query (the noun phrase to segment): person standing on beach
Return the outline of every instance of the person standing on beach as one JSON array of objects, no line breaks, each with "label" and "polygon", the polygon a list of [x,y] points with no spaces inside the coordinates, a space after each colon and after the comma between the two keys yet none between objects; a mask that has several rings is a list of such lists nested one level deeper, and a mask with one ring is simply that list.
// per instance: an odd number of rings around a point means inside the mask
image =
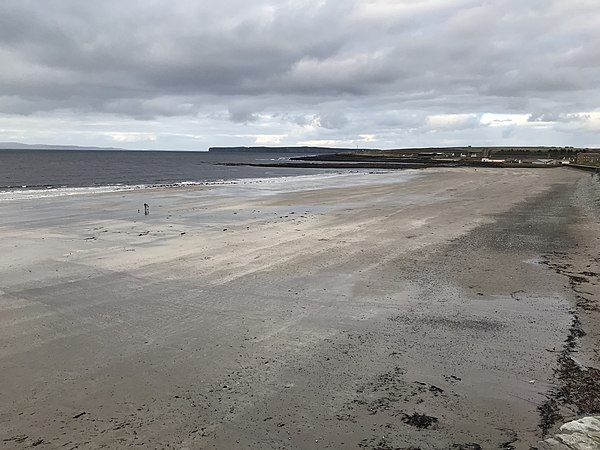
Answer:
[{"label": "person standing on beach", "polygon": [[144,204],[144,213],[146,216],[149,215],[149,204],[145,203]]}]

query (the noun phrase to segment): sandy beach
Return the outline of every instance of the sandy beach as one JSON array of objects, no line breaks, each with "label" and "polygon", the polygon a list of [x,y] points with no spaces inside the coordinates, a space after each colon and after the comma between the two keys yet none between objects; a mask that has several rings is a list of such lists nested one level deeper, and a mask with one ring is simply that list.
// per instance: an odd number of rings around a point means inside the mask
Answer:
[{"label": "sandy beach", "polygon": [[[600,183],[595,175],[571,169],[448,169],[338,174],[249,181],[232,184],[0,200],[0,438],[3,448],[36,448],[317,449],[528,449],[566,420],[598,410],[599,326]],[[143,216],[143,203],[149,203],[150,215]]]}]

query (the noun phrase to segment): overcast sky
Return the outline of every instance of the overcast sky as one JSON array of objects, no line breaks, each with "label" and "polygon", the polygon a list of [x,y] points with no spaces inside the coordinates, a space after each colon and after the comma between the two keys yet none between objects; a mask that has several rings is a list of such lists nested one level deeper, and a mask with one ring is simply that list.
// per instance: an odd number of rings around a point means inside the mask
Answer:
[{"label": "overcast sky", "polygon": [[0,141],[172,149],[203,149],[218,145],[323,145],[379,148],[444,145],[501,145],[520,144],[600,146],[600,0],[124,0],[1,0],[0,11]]}]

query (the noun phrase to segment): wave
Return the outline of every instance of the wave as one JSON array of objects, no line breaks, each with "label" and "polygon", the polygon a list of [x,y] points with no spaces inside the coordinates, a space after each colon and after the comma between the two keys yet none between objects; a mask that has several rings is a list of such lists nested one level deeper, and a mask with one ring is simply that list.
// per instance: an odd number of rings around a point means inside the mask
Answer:
[{"label": "wave", "polygon": [[322,186],[323,181],[336,178],[335,184],[331,186],[340,187],[346,185],[358,186],[363,183],[373,182],[361,178],[356,175],[395,173],[394,177],[390,179],[379,179],[381,183],[397,182],[399,177],[406,180],[416,175],[417,171],[405,170],[400,173],[383,169],[375,170],[358,170],[346,170],[316,174],[255,178],[242,178],[225,180],[197,181],[187,181],[172,183],[146,184],[129,185],[119,184],[86,187],[50,186],[20,186],[16,188],[0,188],[0,202],[20,200],[30,200],[60,197],[103,194],[107,193],[129,191],[135,191],[147,189],[169,189],[217,186],[221,185],[234,186],[256,185],[268,190],[277,190],[285,185],[285,191],[295,191],[316,188]]},{"label": "wave", "polygon": [[85,187],[72,187],[62,186],[58,187],[50,186],[24,186],[5,188],[0,188],[0,201],[21,200],[49,198],[69,196],[89,195],[125,191],[130,191],[154,188],[161,188],[180,187],[209,184],[209,182],[183,182],[176,183],[149,185],[145,184],[131,185],[122,185],[124,184]]},{"label": "wave", "polygon": [[99,186],[77,187],[40,185],[14,186],[0,186],[0,201],[26,200],[83,195],[90,195],[126,191],[132,191],[148,189],[158,189],[181,188],[200,186],[235,185],[258,184],[267,184],[282,183],[294,179],[305,179],[322,178],[335,175],[337,174],[321,174],[317,175],[304,175],[280,177],[254,178],[245,178],[226,180],[196,181],[187,181],[172,183],[144,184],[129,185],[123,184],[118,184]]}]

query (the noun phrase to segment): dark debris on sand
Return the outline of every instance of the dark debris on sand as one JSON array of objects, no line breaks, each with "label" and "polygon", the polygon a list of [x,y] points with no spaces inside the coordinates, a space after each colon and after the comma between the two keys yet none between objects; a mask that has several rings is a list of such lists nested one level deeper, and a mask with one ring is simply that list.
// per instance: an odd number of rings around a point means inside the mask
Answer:
[{"label": "dark debris on sand", "polygon": [[366,439],[362,441],[357,446],[362,449],[375,450],[421,450],[416,447],[398,447],[394,446],[388,441],[384,438],[379,439],[376,438],[372,439]]},{"label": "dark debris on sand", "polygon": [[438,423],[438,419],[436,417],[430,416],[423,414],[415,413],[411,415],[404,414],[401,420],[405,423],[409,425],[413,426],[417,428],[430,428]]},{"label": "dark debris on sand", "polygon": [[[586,335],[580,319],[577,314],[574,314],[569,333],[559,354],[557,362],[558,367],[555,371],[556,387],[550,391],[545,402],[537,408],[540,414],[540,428],[544,437],[555,424],[564,419],[563,412],[565,408],[572,414],[580,416],[600,413],[600,370],[580,364],[572,355],[577,349],[578,341]],[[582,296],[579,289],[579,284],[588,282],[588,278],[572,275],[569,271],[570,265],[563,261],[559,263],[550,262],[550,259],[563,258],[567,255],[548,255],[544,263],[555,271],[568,277],[570,286],[576,294],[577,302],[577,311],[583,314],[598,310],[596,305],[590,299]],[[590,276],[597,274],[590,272],[582,272],[581,275]]]}]

